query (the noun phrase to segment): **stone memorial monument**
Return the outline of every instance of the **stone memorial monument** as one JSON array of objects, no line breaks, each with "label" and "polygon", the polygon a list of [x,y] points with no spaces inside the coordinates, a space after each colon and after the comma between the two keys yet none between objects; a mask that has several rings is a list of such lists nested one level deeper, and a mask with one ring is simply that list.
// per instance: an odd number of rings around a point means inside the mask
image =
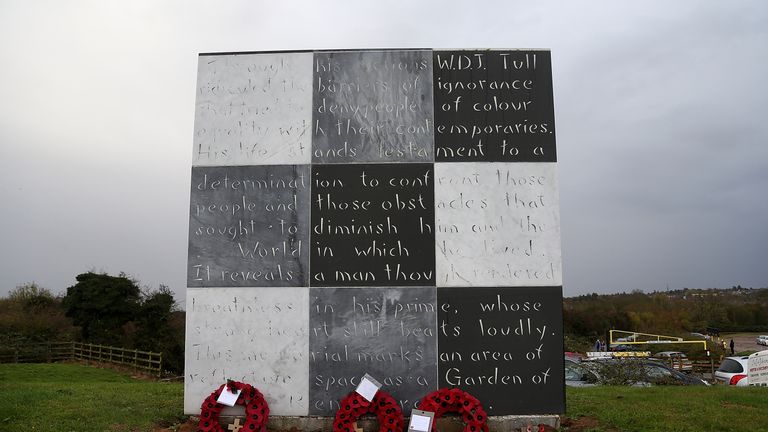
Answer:
[{"label": "stone memorial monument", "polygon": [[199,413],[201,400],[229,378],[251,384],[264,394],[274,416],[333,416],[343,398],[366,372],[377,379],[408,414],[421,397],[441,387],[458,387],[478,397],[491,416],[518,414],[556,414],[564,412],[561,257],[554,115],[550,51],[541,50],[460,50],[398,49],[202,54],[198,60],[189,228],[185,388],[185,413]]}]

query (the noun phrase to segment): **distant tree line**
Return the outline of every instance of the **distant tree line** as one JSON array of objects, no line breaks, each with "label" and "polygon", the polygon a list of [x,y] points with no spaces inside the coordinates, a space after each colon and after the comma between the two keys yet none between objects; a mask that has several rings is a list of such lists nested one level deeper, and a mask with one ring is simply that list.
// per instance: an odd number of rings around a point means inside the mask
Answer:
[{"label": "distant tree line", "polygon": [[676,335],[692,332],[704,333],[707,328],[716,328],[723,332],[736,332],[745,331],[768,332],[768,288],[748,289],[739,286],[728,289],[687,289],[674,291],[646,293],[639,291],[627,293],[604,295],[593,294],[564,299],[564,330],[566,334],[585,336],[603,336],[611,329],[615,329],[648,333]]},{"label": "distant tree line", "polygon": [[183,373],[184,359],[184,312],[178,309],[172,293],[167,287],[162,285],[157,289],[141,289],[136,281],[123,274],[116,276],[89,272],[76,276],[77,283],[67,289],[66,295],[56,297],[48,290],[33,283],[24,284],[12,290],[7,298],[0,299],[0,345],[14,346],[29,343],[56,341],[76,341],[163,353],[163,368],[174,373]]}]

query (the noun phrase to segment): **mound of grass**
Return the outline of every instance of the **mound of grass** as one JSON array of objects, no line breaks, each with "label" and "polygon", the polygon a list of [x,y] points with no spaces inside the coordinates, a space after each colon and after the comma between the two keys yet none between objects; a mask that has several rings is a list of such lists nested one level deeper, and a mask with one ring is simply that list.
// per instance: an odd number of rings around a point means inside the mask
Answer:
[{"label": "mound of grass", "polygon": [[179,383],[163,383],[136,379],[111,369],[101,369],[75,364],[1,364],[0,369],[0,431],[49,431],[54,432],[151,431],[153,426],[160,423],[171,424],[183,420],[183,385]]}]

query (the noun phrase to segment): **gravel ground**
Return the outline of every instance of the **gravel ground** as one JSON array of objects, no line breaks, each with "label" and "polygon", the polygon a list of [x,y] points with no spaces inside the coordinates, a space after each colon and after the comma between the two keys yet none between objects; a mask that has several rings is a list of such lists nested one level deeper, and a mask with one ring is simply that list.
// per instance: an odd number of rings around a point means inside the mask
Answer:
[{"label": "gravel ground", "polygon": [[[737,334],[723,334],[722,337],[726,342],[727,345],[732,338],[734,340],[735,352],[748,351],[759,351],[768,349],[768,347],[756,344],[756,337],[762,333],[739,333]],[[730,351],[727,352],[730,356]]]}]

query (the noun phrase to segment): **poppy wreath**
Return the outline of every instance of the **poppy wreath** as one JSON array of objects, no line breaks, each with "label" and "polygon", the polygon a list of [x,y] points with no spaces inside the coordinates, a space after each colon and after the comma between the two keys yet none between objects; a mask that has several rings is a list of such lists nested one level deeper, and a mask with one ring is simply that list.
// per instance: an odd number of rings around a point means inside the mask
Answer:
[{"label": "poppy wreath", "polygon": [[[488,432],[487,419],[487,415],[479,400],[465,391],[455,388],[450,389],[444,388],[428,394],[418,403],[418,409],[424,411],[433,412],[436,420],[444,414],[454,412],[461,415],[466,425],[463,432]],[[434,421],[432,427],[432,431],[436,432],[436,421]]]},{"label": "poppy wreath", "polygon": [[219,423],[219,415],[225,406],[216,402],[226,386],[233,393],[240,389],[241,392],[236,401],[236,405],[245,405],[245,421],[243,425],[242,431],[247,432],[252,432],[261,431],[268,421],[269,409],[267,402],[260,391],[248,384],[234,381],[230,381],[222,385],[202,402],[200,418],[198,425],[198,432],[225,432]]},{"label": "poppy wreath", "polygon": [[403,414],[398,404],[391,395],[379,389],[372,401],[368,401],[356,392],[352,392],[340,401],[340,407],[336,414],[333,426],[333,432],[355,432],[354,428],[354,424],[363,414],[372,413],[376,414],[378,420],[380,432],[403,432],[404,426],[404,419]]}]

